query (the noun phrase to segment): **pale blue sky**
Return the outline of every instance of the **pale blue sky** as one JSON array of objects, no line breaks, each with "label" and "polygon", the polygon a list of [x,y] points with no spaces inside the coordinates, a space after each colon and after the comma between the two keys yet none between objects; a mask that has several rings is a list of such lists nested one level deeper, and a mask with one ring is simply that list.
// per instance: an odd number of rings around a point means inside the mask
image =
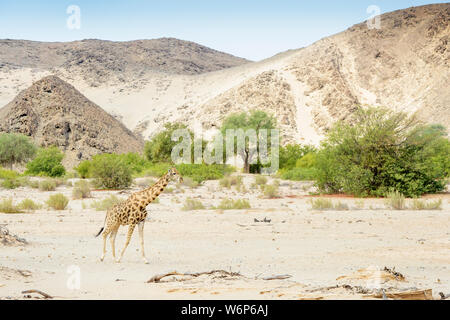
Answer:
[{"label": "pale blue sky", "polygon": [[[118,41],[170,37],[193,41],[215,49],[253,60],[259,60],[289,49],[294,49],[306,46],[321,38],[344,30],[352,25],[368,19],[367,6],[378,5],[383,13],[408,7],[434,3],[443,3],[447,1],[366,0],[342,1],[246,0],[224,0],[220,1],[208,0],[151,1],[137,0],[120,1],[116,0],[102,1],[73,0],[67,1],[63,0],[57,1],[44,0],[38,1],[0,0],[0,39],[6,38],[45,41],[68,41],[92,38]],[[69,16],[66,12],[68,5],[79,5],[81,12],[81,29],[70,30],[66,25],[66,21]]]}]

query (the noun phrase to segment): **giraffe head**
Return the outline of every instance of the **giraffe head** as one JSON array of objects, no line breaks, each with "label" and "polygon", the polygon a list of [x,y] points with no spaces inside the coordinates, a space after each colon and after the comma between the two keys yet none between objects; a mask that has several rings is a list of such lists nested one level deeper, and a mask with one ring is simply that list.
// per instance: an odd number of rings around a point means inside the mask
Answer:
[{"label": "giraffe head", "polygon": [[183,179],[181,175],[175,167],[173,167],[168,170],[168,177],[169,181],[171,181],[175,180],[179,183],[182,183],[183,181]]}]

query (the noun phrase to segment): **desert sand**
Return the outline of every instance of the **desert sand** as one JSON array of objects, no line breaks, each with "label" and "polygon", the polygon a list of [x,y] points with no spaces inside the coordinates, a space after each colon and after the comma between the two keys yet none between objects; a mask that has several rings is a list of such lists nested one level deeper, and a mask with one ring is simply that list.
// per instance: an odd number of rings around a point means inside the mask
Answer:
[{"label": "desert sand", "polygon": [[[6,226],[10,233],[25,239],[28,244],[0,245],[0,299],[43,299],[40,294],[22,294],[26,290],[40,290],[56,299],[365,299],[382,298],[383,290],[387,299],[401,297],[401,293],[419,291],[417,297],[440,299],[439,293],[450,294],[450,198],[448,193],[428,197],[443,199],[442,209],[433,211],[387,210],[383,199],[365,199],[364,203],[349,197],[333,197],[333,201],[340,201],[349,205],[349,210],[312,210],[309,203],[311,187],[310,183],[280,181],[280,198],[266,200],[259,190],[251,187],[254,177],[244,174],[245,192],[220,187],[217,181],[208,181],[196,188],[180,187],[160,195],[160,203],[148,205],[149,214],[145,226],[145,245],[148,265],[141,261],[137,230],[120,264],[113,261],[109,244],[106,259],[100,263],[102,237],[94,237],[103,224],[106,212],[91,210],[89,203],[112,194],[123,197],[141,188],[146,179],[140,179],[140,185],[124,191],[93,191],[91,199],[71,200],[67,209],[62,211],[43,209],[31,213],[11,214],[0,213],[0,225]],[[25,187],[12,190],[0,189],[0,199],[11,197],[17,203],[28,197],[42,204],[52,193],[62,193],[71,198],[72,187],[61,186],[55,191],[45,192]],[[249,200],[252,208],[241,210],[214,210],[223,198],[244,198]],[[182,211],[187,196],[203,202],[206,210]],[[152,277],[175,271],[182,274],[210,272],[216,270],[222,271],[199,275],[181,275],[164,277],[158,282],[148,282]],[[116,241],[116,250],[122,250],[127,229],[121,226]],[[79,288],[73,279],[79,269]]]}]

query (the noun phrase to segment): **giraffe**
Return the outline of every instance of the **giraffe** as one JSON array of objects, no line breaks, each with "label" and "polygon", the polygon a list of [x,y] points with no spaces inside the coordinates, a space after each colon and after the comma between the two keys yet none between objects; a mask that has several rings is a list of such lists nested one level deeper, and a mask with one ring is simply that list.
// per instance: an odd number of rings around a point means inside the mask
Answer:
[{"label": "giraffe", "polygon": [[[100,260],[103,261],[106,253],[106,240],[108,235],[110,235],[110,241],[112,249],[112,254],[115,261],[120,262],[129,243],[136,225],[138,225],[142,258],[145,263],[149,263],[145,257],[144,246],[144,235],[143,233],[145,220],[147,215],[146,207],[160,195],[171,180],[176,180],[180,183],[184,180],[176,169],[172,167],[153,185],[143,190],[134,193],[126,200],[115,205],[107,211],[105,218],[104,224],[96,236],[97,238],[103,231],[103,253]],[[126,242],[118,260],[115,256],[115,240],[118,230],[121,225],[129,225]]]}]

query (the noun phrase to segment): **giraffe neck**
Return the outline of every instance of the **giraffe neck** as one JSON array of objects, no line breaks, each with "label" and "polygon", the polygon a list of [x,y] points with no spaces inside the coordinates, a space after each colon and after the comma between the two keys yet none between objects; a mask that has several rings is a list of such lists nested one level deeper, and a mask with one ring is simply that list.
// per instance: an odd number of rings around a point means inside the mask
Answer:
[{"label": "giraffe neck", "polygon": [[159,179],[155,184],[148,188],[143,190],[142,193],[143,193],[144,205],[148,205],[150,203],[158,196],[162,193],[167,186],[169,182],[169,173],[167,173]]}]

